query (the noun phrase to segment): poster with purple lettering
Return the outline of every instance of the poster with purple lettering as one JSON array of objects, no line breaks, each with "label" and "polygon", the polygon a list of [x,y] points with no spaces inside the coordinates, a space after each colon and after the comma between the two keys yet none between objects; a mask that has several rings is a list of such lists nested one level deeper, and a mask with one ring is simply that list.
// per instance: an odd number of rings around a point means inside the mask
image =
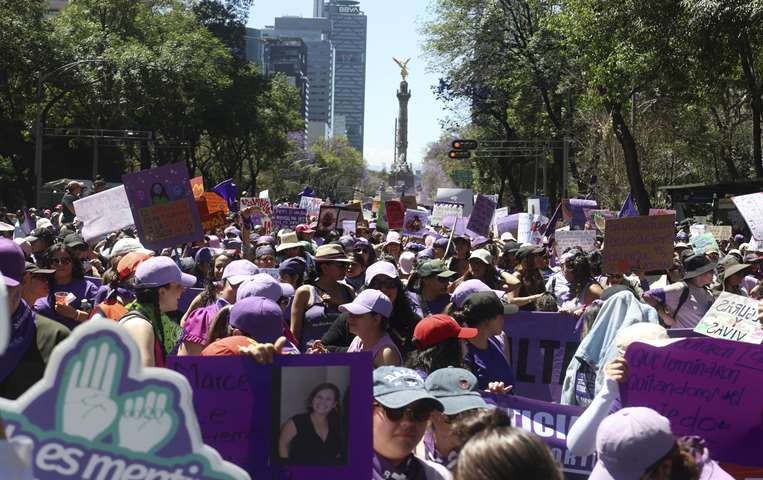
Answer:
[{"label": "poster with purple lettering", "polygon": [[[185,375],[194,389],[193,404],[200,423],[203,439],[217,449],[225,459],[242,467],[256,479],[290,478],[294,480],[323,478],[353,480],[367,477],[371,470],[372,436],[370,409],[372,402],[372,361],[369,353],[352,354],[290,355],[277,356],[274,365],[260,365],[254,359],[242,356],[212,357],[172,357],[167,367]],[[337,434],[346,441],[336,443],[336,450],[318,455],[308,449],[293,448],[290,441],[286,458],[279,454],[279,441],[282,428],[290,422],[302,424],[308,414],[306,407],[313,391],[320,385],[334,396],[339,392],[338,404],[342,417],[336,419],[336,426],[344,430]]]},{"label": "poster with purple lettering", "polygon": [[560,402],[562,385],[567,367],[580,342],[580,332],[575,330],[577,318],[567,314],[519,311],[521,312],[506,317],[504,331],[509,341],[509,360],[514,372],[516,381],[514,393],[538,400]]},{"label": "poster with purple lettering", "polygon": [[629,375],[628,382],[620,388],[623,406],[648,406],[668,418],[675,435],[698,435],[704,438],[714,460],[754,467],[763,467],[760,441],[763,437],[763,424],[761,420],[761,399],[763,395],[763,346],[712,338],[686,338],[659,346],[636,342],[630,345],[626,353]]},{"label": "poster with purple lettering", "polygon": [[585,457],[573,456],[566,446],[567,434],[574,423],[584,411],[583,407],[571,406],[531,399],[516,395],[481,393],[487,403],[506,411],[511,418],[512,426],[529,431],[537,435],[546,443],[554,458],[566,474],[590,475],[592,469],[596,462],[596,455],[592,454]]},{"label": "poster with purple lettering", "polygon": [[412,237],[422,237],[426,229],[429,215],[428,212],[412,209],[406,209],[405,214],[403,228],[403,234]]},{"label": "poster with purple lettering", "polygon": [[240,210],[251,209],[251,218],[253,226],[261,225],[264,232],[271,232],[273,227],[271,218],[272,216],[272,206],[270,200],[266,198],[242,197],[240,200]]},{"label": "poster with purple lettering", "polygon": [[[252,478],[247,472],[222,458],[212,447],[204,444],[192,402],[193,392],[186,378],[168,369],[142,367],[138,347],[127,331],[113,321],[93,319],[82,324],[53,351],[42,378],[15,401],[0,398],[0,415],[5,425],[5,434],[11,439],[17,438],[30,443],[34,479],[40,480],[83,479],[137,479],[158,478],[235,480]],[[0,466],[0,476],[7,472]]]},{"label": "poster with purple lettering", "polygon": [[471,214],[467,226],[469,230],[478,234],[486,237],[489,235],[490,229],[497,204],[489,197],[482,194],[478,194]]},{"label": "poster with purple lettering", "polygon": [[181,162],[123,175],[122,179],[140,240],[146,248],[157,251],[183,243],[201,240],[203,235],[199,214],[195,204],[189,181],[186,163]]},{"label": "poster with purple lettering", "polygon": [[293,230],[300,224],[306,223],[307,213],[306,209],[301,208],[281,207],[275,207],[273,210],[272,223],[274,232],[275,231],[285,228]]},{"label": "poster with purple lettering", "polygon": [[320,207],[323,202],[322,198],[302,196],[300,199],[300,203],[299,207],[307,210],[307,214],[312,217],[316,217],[319,215]]}]

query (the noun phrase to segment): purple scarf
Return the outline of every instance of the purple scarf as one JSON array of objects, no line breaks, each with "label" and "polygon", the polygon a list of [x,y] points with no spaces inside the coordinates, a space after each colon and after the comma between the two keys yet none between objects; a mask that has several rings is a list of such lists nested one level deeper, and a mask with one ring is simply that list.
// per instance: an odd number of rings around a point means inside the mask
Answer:
[{"label": "purple scarf", "polygon": [[412,454],[397,466],[391,465],[393,464],[376,453],[373,458],[372,476],[372,480],[426,480],[426,472],[419,459]]},{"label": "purple scarf", "polygon": [[0,362],[0,381],[2,381],[11,374],[27,351],[35,340],[36,334],[35,313],[22,298],[11,319],[11,332],[9,344]]}]

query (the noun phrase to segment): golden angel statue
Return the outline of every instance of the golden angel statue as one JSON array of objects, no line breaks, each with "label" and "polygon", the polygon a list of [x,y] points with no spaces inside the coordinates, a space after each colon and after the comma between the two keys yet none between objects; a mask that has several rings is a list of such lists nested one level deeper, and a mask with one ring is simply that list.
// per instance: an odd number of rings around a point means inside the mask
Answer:
[{"label": "golden angel statue", "polygon": [[400,66],[401,70],[400,74],[404,82],[408,76],[408,72],[407,65],[411,59],[409,58],[404,61],[401,61],[393,57],[393,60]]}]

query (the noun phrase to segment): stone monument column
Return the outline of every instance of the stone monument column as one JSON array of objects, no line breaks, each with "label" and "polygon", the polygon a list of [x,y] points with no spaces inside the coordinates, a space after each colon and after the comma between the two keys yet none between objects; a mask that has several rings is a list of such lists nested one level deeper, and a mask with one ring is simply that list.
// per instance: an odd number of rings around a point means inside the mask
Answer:
[{"label": "stone monument column", "polygon": [[407,77],[408,74],[407,65],[410,59],[403,62],[397,59],[393,59],[401,68],[401,75],[402,79],[397,94],[399,105],[399,113],[395,135],[396,139],[396,156],[393,160],[392,166],[390,172],[390,183],[394,187],[401,183],[405,186],[407,193],[415,193],[410,190],[414,188],[414,178],[412,170],[407,161],[408,135],[408,103],[411,97],[411,92],[408,88]]}]

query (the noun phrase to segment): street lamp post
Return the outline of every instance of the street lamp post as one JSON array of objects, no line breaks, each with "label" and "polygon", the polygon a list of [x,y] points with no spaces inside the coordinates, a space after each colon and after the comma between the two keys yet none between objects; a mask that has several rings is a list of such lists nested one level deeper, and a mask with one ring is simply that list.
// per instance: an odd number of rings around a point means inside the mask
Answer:
[{"label": "street lamp post", "polygon": [[43,118],[47,106],[39,105],[42,101],[43,97],[43,84],[49,78],[69,70],[83,63],[92,63],[103,62],[106,60],[100,59],[86,59],[69,63],[43,74],[39,72],[37,78],[36,101],[38,102],[38,108],[36,114],[34,131],[35,137],[35,158],[34,167],[36,180],[35,185],[36,207],[41,207],[42,173],[42,160],[43,138],[44,134],[43,129]]}]

